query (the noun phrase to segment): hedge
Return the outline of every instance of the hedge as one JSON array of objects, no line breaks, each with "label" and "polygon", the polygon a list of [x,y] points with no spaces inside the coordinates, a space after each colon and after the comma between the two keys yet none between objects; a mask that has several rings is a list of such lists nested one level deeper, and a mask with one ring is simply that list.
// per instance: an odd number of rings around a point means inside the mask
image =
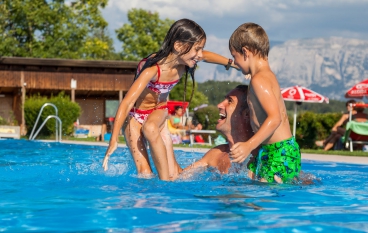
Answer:
[{"label": "hedge", "polygon": [[[79,105],[70,101],[70,97],[61,92],[55,97],[53,96],[49,99],[38,94],[27,98],[24,106],[25,118],[27,129],[27,134],[30,135],[36,121],[38,115],[42,107],[46,103],[52,103],[57,107],[58,111],[58,116],[62,123],[62,131],[63,135],[70,135],[73,131],[73,124],[81,114],[81,109]],[[50,118],[40,132],[39,135],[49,136],[55,134],[55,118]],[[38,123],[38,125],[34,132],[35,133],[41,125],[46,118],[50,115],[55,115],[55,111],[52,106],[48,106],[44,108]]]}]

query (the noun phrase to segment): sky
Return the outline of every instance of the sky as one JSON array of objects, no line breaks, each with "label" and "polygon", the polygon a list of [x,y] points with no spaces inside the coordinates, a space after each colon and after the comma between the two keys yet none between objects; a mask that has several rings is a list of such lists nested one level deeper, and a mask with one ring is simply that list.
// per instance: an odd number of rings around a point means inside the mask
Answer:
[{"label": "sky", "polygon": [[[174,20],[184,18],[188,18],[197,22],[205,31],[207,35],[206,49],[226,56],[230,55],[228,48],[228,40],[234,30],[240,25],[247,22],[253,22],[262,26],[266,31],[271,42],[283,42],[291,39],[337,37],[352,38],[368,40],[368,0],[285,0],[283,1],[273,0],[187,0],[183,1],[171,0],[109,0],[107,7],[101,11],[105,19],[109,24],[110,37],[116,38],[114,30],[120,28],[123,24],[128,23],[127,16],[127,11],[133,8],[140,8],[159,13],[161,19],[168,18]],[[117,51],[121,51],[121,44],[115,40],[115,47]]]}]

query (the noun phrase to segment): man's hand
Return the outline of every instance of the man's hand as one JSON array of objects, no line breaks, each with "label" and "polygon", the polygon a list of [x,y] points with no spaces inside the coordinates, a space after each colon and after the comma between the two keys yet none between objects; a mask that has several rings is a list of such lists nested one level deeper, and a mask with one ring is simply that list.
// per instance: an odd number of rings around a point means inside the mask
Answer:
[{"label": "man's hand", "polygon": [[110,140],[109,146],[105,154],[105,157],[104,158],[102,168],[103,166],[104,171],[107,171],[108,169],[108,161],[110,156],[116,149],[118,144],[117,141],[113,140]]},{"label": "man's hand", "polygon": [[232,160],[231,161],[231,162],[242,163],[251,156],[251,149],[247,144],[246,142],[238,142],[230,149],[230,153],[229,154]]}]

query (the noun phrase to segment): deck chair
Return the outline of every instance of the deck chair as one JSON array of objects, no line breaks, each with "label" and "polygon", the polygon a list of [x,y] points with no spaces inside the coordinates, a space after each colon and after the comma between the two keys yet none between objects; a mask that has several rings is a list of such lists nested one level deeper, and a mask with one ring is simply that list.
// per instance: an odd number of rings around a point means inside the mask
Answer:
[{"label": "deck chair", "polygon": [[346,132],[344,136],[344,143],[346,148],[350,147],[350,151],[353,152],[353,144],[368,144],[368,123],[364,122],[361,122],[349,121],[346,126]]},{"label": "deck chair", "polygon": [[186,130],[181,129],[177,129],[172,125],[170,120],[167,120],[168,124],[168,129],[170,133],[173,144],[180,144],[182,141],[181,135],[184,134],[185,134]]}]

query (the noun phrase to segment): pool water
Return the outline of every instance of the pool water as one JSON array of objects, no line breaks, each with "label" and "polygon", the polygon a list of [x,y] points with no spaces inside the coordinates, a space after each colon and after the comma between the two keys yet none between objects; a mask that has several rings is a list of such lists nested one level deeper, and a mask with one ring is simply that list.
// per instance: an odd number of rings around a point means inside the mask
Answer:
[{"label": "pool water", "polygon": [[[103,172],[101,164],[106,148],[102,146],[91,146],[49,142],[39,142],[23,140],[0,140],[0,231],[25,232],[25,231],[48,232],[102,231],[107,232],[273,232],[309,232],[313,231],[338,232],[368,232],[368,166],[360,165],[316,162],[303,160],[302,167],[304,171],[313,175],[320,181],[312,185],[290,185],[264,184],[247,179],[243,173],[237,174],[221,175],[213,170],[203,171],[186,178],[173,182],[160,181],[157,176],[151,179],[144,179],[137,176],[131,156],[126,148],[119,148],[111,158],[109,172]],[[201,157],[204,153],[187,152],[176,150],[176,156],[179,163],[183,168]]]}]

